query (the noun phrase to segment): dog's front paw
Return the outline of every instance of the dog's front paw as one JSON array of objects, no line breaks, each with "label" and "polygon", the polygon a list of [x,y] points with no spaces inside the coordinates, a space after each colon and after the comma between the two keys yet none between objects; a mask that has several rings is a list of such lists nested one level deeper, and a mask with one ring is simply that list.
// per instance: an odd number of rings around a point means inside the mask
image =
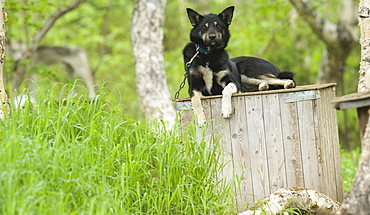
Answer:
[{"label": "dog's front paw", "polygon": [[204,113],[200,113],[202,114],[198,114],[197,117],[197,122],[198,126],[202,127],[200,126],[202,126],[206,123],[206,119]]},{"label": "dog's front paw", "polygon": [[265,91],[269,89],[269,85],[265,82],[261,82],[263,83],[260,83],[258,89],[259,87],[259,91]]},{"label": "dog's front paw", "polygon": [[286,89],[293,88],[295,87],[295,84],[293,80],[287,80],[284,85],[285,90]]},{"label": "dog's front paw", "polygon": [[232,106],[228,104],[231,104],[229,103],[225,105],[223,105],[222,110],[222,114],[223,118],[227,119],[231,118],[232,114]]}]

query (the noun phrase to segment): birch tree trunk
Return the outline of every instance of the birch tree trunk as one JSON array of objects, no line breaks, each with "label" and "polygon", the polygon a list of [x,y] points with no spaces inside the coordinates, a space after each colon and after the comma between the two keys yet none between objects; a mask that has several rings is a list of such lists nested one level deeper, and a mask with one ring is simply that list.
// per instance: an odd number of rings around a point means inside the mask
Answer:
[{"label": "birch tree trunk", "polygon": [[145,117],[152,117],[164,120],[168,126],[172,126],[174,124],[176,112],[172,104],[170,94],[168,88],[164,67],[163,44],[162,45],[163,35],[164,15],[166,0],[136,0],[132,19],[131,32],[131,40],[135,61],[137,91]]},{"label": "birch tree trunk", "polygon": [[0,97],[1,101],[0,112],[0,119],[4,119],[6,115],[8,115],[10,112],[8,100],[4,85],[3,74],[3,70],[5,55],[5,39],[6,41],[5,34],[6,30],[5,29],[6,13],[4,8],[5,0],[1,0],[1,8],[2,12],[0,15]]},{"label": "birch tree trunk", "polygon": [[[349,193],[343,202],[340,208],[336,214],[339,215],[349,214],[358,215],[362,215],[369,214],[370,210],[370,117],[366,127],[365,133],[362,139],[362,144],[360,161],[353,185]],[[359,22],[361,33],[361,37],[360,41],[361,45],[360,78],[359,80],[358,89],[359,92],[363,92],[367,91],[365,84],[365,76],[367,80],[370,73],[370,11],[370,0],[361,0],[359,7]]]}]

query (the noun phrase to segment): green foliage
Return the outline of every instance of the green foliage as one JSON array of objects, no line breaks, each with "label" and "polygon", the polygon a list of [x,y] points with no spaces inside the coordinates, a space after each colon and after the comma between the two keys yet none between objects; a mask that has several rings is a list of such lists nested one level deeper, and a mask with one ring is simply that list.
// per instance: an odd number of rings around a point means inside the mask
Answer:
[{"label": "green foliage", "polygon": [[358,165],[360,157],[360,151],[361,150],[357,149],[352,151],[347,151],[343,150],[342,149],[341,154],[342,172],[343,178],[344,191],[345,193],[349,192],[350,188],[352,187],[353,181],[354,180]]},{"label": "green foliage", "polygon": [[[232,36],[227,49],[231,57],[243,55],[255,56],[265,58],[284,70],[289,70],[296,73],[297,85],[315,84],[324,44],[313,33],[307,24],[293,9],[292,5],[286,0],[268,1],[262,0],[250,1],[214,0],[212,4],[208,1],[167,1],[166,8],[164,32],[165,64],[169,89],[172,97],[178,89],[183,78],[184,68],[182,60],[182,49],[189,40],[189,31],[191,27],[186,14],[186,8],[190,7],[202,13],[218,13],[228,6],[235,5],[236,9],[230,29]],[[134,0],[91,0],[85,2],[78,8],[59,19],[43,41],[42,45],[76,45],[86,50],[90,58],[91,67],[95,68],[101,57],[103,62],[96,74],[98,85],[108,88],[117,99],[128,108],[135,119],[142,119],[135,83],[135,70],[130,41],[130,29],[131,17],[134,5]],[[57,1],[53,0],[31,1],[15,0],[6,3],[9,20],[6,24],[8,28],[7,34],[11,39],[29,42],[30,39],[50,15],[63,5],[67,5],[70,1]],[[345,93],[352,93],[356,91],[358,76],[360,53],[358,46],[348,58],[345,76]],[[339,20],[340,1],[318,0],[312,2],[315,9],[322,13],[323,17],[335,23]],[[354,128],[352,125],[356,124],[355,116],[351,114],[343,121],[345,117],[339,116],[339,125],[341,133],[341,142],[343,142],[343,132],[349,132],[350,150],[361,144],[356,129],[345,129],[344,122],[348,122],[347,127]],[[50,74],[56,74],[52,76],[45,76],[38,84],[40,88],[50,88],[49,82],[61,81],[66,82],[65,74],[62,67],[54,67]],[[5,79],[7,88],[11,88],[9,83],[14,71],[8,58],[5,67]],[[181,92],[179,97],[188,97],[187,86]],[[100,55],[104,50],[105,56]]]},{"label": "green foliage", "polygon": [[224,182],[215,180],[218,169],[217,143],[211,143],[215,146],[211,150],[204,141],[196,141],[191,127],[186,136],[180,135],[179,129],[165,130],[160,122],[137,122],[122,114],[124,107],[104,90],[95,101],[88,101],[84,95],[74,93],[67,84],[62,88],[61,97],[66,98],[63,102],[53,102],[61,99],[51,90],[38,94],[39,101],[37,107],[31,107],[29,103],[24,110],[12,109],[11,118],[0,122],[0,175],[0,214],[129,214],[220,214],[231,213],[233,209],[231,200],[233,193]]}]

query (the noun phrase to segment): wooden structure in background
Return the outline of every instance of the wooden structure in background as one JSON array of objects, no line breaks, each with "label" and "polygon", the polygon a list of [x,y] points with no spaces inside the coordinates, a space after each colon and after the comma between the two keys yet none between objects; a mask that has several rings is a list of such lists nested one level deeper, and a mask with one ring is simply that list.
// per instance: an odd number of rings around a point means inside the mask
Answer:
[{"label": "wooden structure in background", "polygon": [[[201,100],[207,120],[207,129],[196,128],[199,138],[220,138],[222,146],[222,158],[225,165],[220,177],[227,179],[234,179],[235,190],[239,194],[236,201],[239,208],[250,202],[262,199],[280,188],[290,187],[294,186],[314,189],[327,195],[334,200],[343,201],[342,169],[341,168],[336,111],[332,107],[331,101],[335,95],[335,84],[325,84],[321,85],[300,86],[293,89],[266,91],[237,94],[232,98],[233,106],[235,111],[231,119],[223,119],[221,112],[221,96],[206,97]],[[180,120],[183,125],[194,120],[190,98],[176,99],[176,107],[180,115]]]},{"label": "wooden structure in background", "polygon": [[366,125],[368,121],[369,116],[368,111],[370,107],[370,92],[358,92],[360,93],[355,93],[342,96],[334,99],[332,102],[334,106],[337,110],[344,110],[356,108],[357,110],[360,134],[361,138],[364,136]]}]

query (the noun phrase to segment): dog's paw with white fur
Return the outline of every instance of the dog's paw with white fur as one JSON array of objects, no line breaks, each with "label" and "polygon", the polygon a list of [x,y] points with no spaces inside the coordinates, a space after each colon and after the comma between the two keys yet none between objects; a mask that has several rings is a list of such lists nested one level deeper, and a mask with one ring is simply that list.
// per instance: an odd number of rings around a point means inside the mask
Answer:
[{"label": "dog's paw with white fur", "polygon": [[287,80],[284,85],[284,89],[294,88],[295,86],[295,84],[293,80]]},{"label": "dog's paw with white fur", "polygon": [[265,91],[269,89],[269,85],[265,82],[261,82],[263,83],[260,83],[258,89],[259,87],[259,91]]},{"label": "dog's paw with white fur", "polygon": [[200,125],[200,127],[204,125],[206,122],[206,118],[204,113],[202,111],[202,113],[197,115],[197,123],[199,127]]},{"label": "dog's paw with white fur", "polygon": [[231,118],[232,114],[232,108],[231,101],[229,102],[223,102],[222,105],[222,114],[223,118],[227,119]]}]

